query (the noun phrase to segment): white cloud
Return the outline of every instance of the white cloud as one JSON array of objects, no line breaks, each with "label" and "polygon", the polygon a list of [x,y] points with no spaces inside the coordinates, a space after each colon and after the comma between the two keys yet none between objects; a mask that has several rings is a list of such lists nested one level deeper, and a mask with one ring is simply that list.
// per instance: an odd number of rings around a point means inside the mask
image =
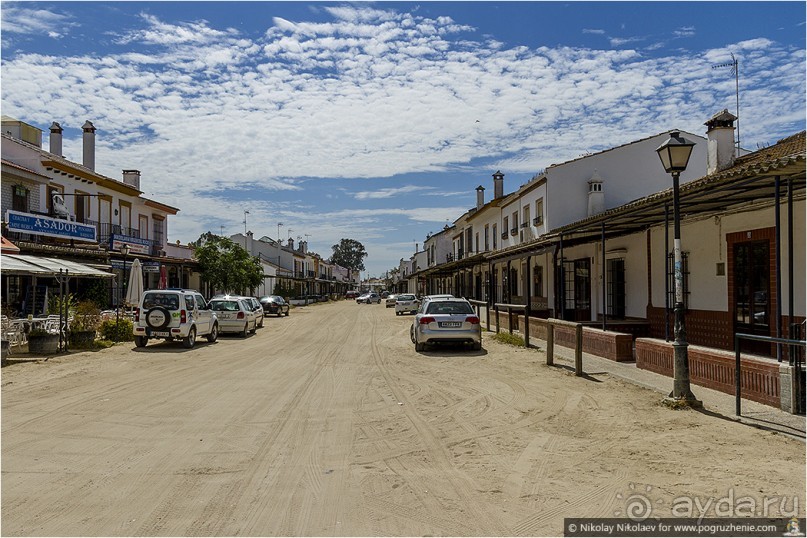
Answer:
[{"label": "white cloud", "polygon": [[45,9],[31,8],[27,6],[18,4],[4,3],[0,12],[2,19],[2,29],[3,33],[45,35],[52,38],[59,38],[63,36],[64,30],[77,26],[76,22],[68,15]]},{"label": "white cloud", "polygon": [[354,198],[358,200],[377,199],[382,199],[391,198],[401,194],[416,192],[423,192],[434,188],[432,187],[421,187],[413,185],[406,185],[398,188],[388,188],[371,191],[362,191],[354,193]]}]

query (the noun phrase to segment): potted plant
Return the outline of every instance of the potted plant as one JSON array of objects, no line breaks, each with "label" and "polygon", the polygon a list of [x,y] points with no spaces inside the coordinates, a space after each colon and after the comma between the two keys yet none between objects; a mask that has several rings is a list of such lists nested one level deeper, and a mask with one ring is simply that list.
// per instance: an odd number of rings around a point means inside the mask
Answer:
[{"label": "potted plant", "polygon": [[40,328],[36,328],[31,330],[27,336],[28,346],[28,352],[30,353],[44,355],[56,353],[59,348],[59,334],[52,333]]},{"label": "potted plant", "polygon": [[100,310],[94,302],[89,300],[78,302],[74,310],[72,319],[69,323],[69,341],[71,345],[78,347],[90,347],[94,341],[101,323],[101,319]]}]

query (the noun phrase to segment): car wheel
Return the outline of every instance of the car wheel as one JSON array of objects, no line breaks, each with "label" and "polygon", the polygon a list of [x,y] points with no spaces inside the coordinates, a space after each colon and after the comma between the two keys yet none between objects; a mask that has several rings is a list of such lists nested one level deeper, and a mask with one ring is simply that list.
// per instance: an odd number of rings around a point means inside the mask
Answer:
[{"label": "car wheel", "polygon": [[218,335],[218,326],[217,324],[213,324],[211,331],[207,336],[207,341],[211,343],[213,343],[217,341]]},{"label": "car wheel", "polygon": [[482,349],[482,345],[481,342],[476,342],[472,344],[472,350],[476,351],[480,351]]},{"label": "car wheel", "polygon": [[243,329],[240,334],[240,335],[242,338],[246,338],[248,334],[248,321],[246,321]]},{"label": "car wheel", "polygon": [[289,316],[289,312],[288,309],[285,313],[285,316],[289,317],[287,316]]},{"label": "car wheel", "polygon": [[255,334],[257,330],[257,320],[255,320],[252,330],[250,332],[253,334]]},{"label": "car wheel", "polygon": [[415,344],[415,348],[416,352],[421,352],[425,351],[426,344],[424,344],[416,342]]},{"label": "car wheel", "polygon": [[145,336],[135,336],[134,340],[135,342],[136,347],[137,347],[141,348],[146,346],[148,342],[148,338]]},{"label": "car wheel", "polygon": [[264,320],[262,315],[260,318],[260,322],[259,327],[262,328],[263,328],[264,324]]},{"label": "car wheel", "polygon": [[187,337],[183,341],[183,346],[188,349],[193,348],[195,344],[196,336],[196,330],[193,326],[189,332]]}]

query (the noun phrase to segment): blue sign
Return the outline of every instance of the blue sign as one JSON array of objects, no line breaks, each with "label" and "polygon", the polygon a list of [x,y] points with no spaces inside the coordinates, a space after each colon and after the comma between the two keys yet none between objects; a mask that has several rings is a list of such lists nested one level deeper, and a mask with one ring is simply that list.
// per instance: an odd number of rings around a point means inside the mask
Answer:
[{"label": "blue sign", "polygon": [[96,235],[96,226],[84,224],[62,219],[58,219],[10,210],[7,210],[6,217],[9,231],[59,238],[93,242],[97,242]]}]

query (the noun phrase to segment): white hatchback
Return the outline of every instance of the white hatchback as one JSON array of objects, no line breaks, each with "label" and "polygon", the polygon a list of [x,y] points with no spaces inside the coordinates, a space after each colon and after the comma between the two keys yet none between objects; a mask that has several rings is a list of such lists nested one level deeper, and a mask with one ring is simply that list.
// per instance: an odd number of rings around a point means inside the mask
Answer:
[{"label": "white hatchback", "polygon": [[396,315],[401,315],[404,313],[416,313],[420,305],[420,302],[414,294],[401,294],[397,296],[395,303],[395,311]]},{"label": "white hatchback", "polygon": [[[258,314],[254,309],[252,304],[246,297],[236,296],[223,296],[211,300],[210,304],[218,319],[221,332],[230,332],[239,333],[242,337],[246,337],[249,332],[255,333],[258,325]],[[261,308],[260,317],[263,318],[263,312]]]}]

